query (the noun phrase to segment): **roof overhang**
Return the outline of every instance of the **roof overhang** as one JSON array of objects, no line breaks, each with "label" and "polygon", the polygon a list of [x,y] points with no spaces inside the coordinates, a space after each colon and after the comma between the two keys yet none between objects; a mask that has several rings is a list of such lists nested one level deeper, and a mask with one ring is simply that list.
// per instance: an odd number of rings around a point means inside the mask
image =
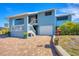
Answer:
[{"label": "roof overhang", "polygon": [[43,10],[35,12],[28,12],[20,14],[15,15],[13,16],[9,16],[8,19],[14,18],[27,16],[36,14],[49,11],[55,10],[57,9],[49,9],[47,10]]},{"label": "roof overhang", "polygon": [[73,13],[69,14],[60,14],[56,15],[56,17],[60,17],[67,16],[71,16],[75,14]]}]

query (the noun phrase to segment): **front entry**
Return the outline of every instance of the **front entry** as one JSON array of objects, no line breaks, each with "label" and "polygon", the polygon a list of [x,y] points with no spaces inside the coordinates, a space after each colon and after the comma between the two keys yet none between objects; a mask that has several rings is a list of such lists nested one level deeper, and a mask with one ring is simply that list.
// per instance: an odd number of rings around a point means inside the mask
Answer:
[{"label": "front entry", "polygon": [[38,25],[33,25],[34,28],[36,32],[36,35],[38,35]]}]

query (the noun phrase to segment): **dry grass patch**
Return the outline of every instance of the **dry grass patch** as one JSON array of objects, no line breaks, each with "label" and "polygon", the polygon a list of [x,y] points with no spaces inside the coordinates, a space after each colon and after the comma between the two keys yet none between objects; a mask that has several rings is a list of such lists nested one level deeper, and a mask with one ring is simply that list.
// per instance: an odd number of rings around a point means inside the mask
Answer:
[{"label": "dry grass patch", "polygon": [[[79,56],[79,36],[73,35],[75,36],[70,36],[66,35],[64,36],[59,36],[60,40],[59,41],[59,45],[61,45],[70,55],[75,56]],[[58,37],[57,36],[57,38],[58,38]]]}]

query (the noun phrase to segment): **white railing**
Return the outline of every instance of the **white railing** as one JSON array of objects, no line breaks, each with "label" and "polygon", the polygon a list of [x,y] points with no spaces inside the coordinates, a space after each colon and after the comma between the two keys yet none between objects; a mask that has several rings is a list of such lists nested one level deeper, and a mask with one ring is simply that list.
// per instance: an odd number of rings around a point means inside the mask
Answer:
[{"label": "white railing", "polygon": [[32,25],[29,24],[29,30],[34,32],[35,34],[36,32]]},{"label": "white railing", "polygon": [[33,19],[30,23],[32,25],[37,24],[37,19]]},{"label": "white railing", "polygon": [[11,27],[11,31],[23,31],[24,29],[24,25],[16,25]]}]

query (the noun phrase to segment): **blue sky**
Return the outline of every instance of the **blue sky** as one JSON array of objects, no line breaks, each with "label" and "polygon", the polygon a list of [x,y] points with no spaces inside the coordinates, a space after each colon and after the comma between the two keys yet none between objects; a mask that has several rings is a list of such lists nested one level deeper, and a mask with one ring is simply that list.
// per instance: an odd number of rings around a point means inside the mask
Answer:
[{"label": "blue sky", "polygon": [[[57,13],[58,14],[62,13],[60,14],[65,13],[71,13],[73,12],[68,12],[72,10],[72,11],[76,11],[72,13],[77,13],[76,17],[78,18],[78,14],[79,15],[77,11],[79,6],[78,4],[69,4],[65,3],[67,4],[63,3],[34,3],[36,4],[32,3],[5,3],[7,4],[3,3],[5,4],[1,3],[3,4],[0,3],[0,27],[4,26],[4,23],[7,23],[8,21],[6,17],[18,14],[26,12],[30,12],[42,10],[51,9],[52,8],[59,9]],[[74,7],[75,7],[75,8],[74,9]]]}]

